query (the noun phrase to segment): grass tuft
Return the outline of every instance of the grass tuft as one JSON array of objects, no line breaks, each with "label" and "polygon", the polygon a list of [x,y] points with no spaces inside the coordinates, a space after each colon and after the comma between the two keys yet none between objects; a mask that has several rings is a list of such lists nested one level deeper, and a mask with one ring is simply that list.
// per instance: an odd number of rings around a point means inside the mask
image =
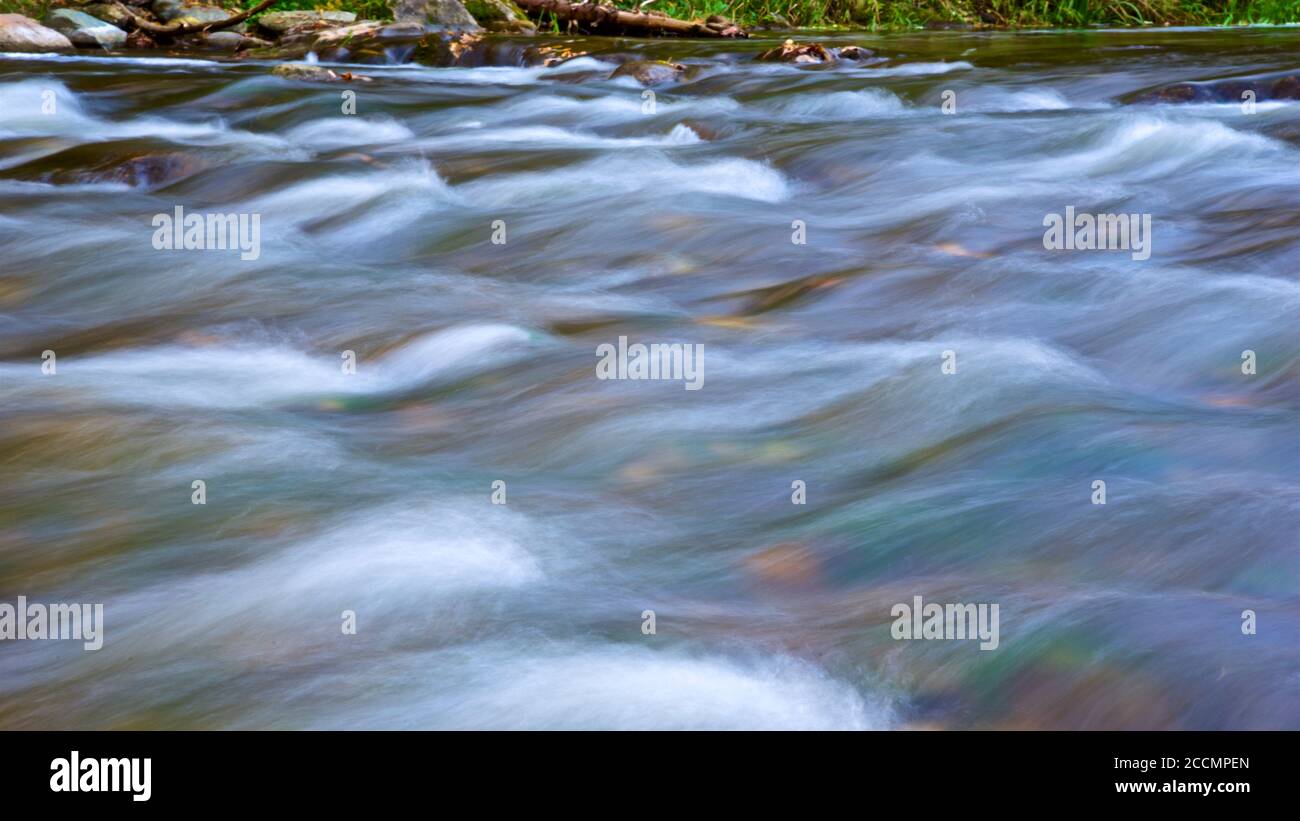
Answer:
[{"label": "grass tuft", "polygon": [[[1300,0],[655,0],[645,7],[684,19],[695,19],[720,14],[747,26],[770,24],[820,28],[851,27],[890,30],[918,28],[934,22],[960,23],[979,27],[1044,28],[1076,28],[1096,26],[1284,24],[1300,22]],[[277,10],[310,9],[354,11],[360,19],[391,19],[391,13],[385,0],[280,0]],[[0,0],[0,13],[20,13],[39,20],[52,7],[79,4],[69,0]],[[227,8],[243,8],[239,0],[203,0]],[[611,0],[622,8],[636,8],[640,0]]]}]

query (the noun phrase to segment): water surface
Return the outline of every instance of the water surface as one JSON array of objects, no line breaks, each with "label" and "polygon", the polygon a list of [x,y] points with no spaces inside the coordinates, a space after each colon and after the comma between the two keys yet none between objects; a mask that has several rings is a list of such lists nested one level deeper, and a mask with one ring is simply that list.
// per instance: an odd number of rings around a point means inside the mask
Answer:
[{"label": "water surface", "polygon": [[[1300,310],[1300,103],[1129,105],[1131,95],[1167,83],[1300,69],[1300,30],[834,35],[878,50],[880,62],[807,68],[752,60],[776,42],[563,41],[592,55],[553,68],[366,66],[353,117],[341,114],[341,86],[286,83],[261,63],[9,55],[0,64],[0,599],[105,603],[106,646],[29,641],[0,643],[0,726],[12,728],[955,727],[1299,728]],[[918,594],[933,602],[999,602],[1001,644],[890,639],[891,607]],[[1153,255],[1043,250],[1043,217],[1065,210],[1153,215]],[[704,386],[596,379],[596,347],[618,340],[704,344]],[[186,211],[260,214],[261,254],[154,250],[152,217]],[[634,81],[608,79],[610,54],[674,58],[693,66],[688,81],[656,88],[653,112]],[[192,481],[206,481],[207,504],[191,505]],[[342,611],[356,611],[357,636],[342,634]],[[44,350],[57,353],[57,375],[41,374]],[[1246,609],[1257,612],[1258,634],[1241,634]],[[1256,352],[1257,374],[1241,373],[1242,351]],[[507,504],[490,503],[494,481],[506,482]],[[1093,505],[1093,481],[1106,481],[1107,504]],[[356,352],[357,373],[342,373],[341,352]],[[957,373],[941,373],[943,351],[956,352]],[[807,504],[791,504],[793,482],[806,483]]]}]

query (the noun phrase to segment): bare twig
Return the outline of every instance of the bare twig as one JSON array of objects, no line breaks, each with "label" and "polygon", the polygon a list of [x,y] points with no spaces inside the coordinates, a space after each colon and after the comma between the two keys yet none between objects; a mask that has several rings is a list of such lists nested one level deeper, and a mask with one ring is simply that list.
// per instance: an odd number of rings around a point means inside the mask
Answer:
[{"label": "bare twig", "polygon": [[549,18],[564,22],[586,33],[620,35],[705,37],[748,37],[747,32],[730,22],[684,21],[657,12],[625,11],[612,6],[595,3],[573,3],[566,0],[515,0],[516,4],[529,16],[542,22]]},{"label": "bare twig", "polygon": [[220,21],[192,23],[173,22],[166,24],[160,24],[141,18],[120,2],[114,1],[114,5],[132,18],[138,28],[152,34],[175,36],[181,36],[195,33],[221,30],[236,25],[252,16],[261,12],[280,1],[278,0],[264,0],[254,7]]}]

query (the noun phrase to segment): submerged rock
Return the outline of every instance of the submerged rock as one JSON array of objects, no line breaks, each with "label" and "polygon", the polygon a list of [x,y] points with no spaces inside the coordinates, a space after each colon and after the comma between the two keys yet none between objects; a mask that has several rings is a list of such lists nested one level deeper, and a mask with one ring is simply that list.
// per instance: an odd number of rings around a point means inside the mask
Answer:
[{"label": "submerged rock", "polygon": [[546,67],[552,67],[560,65],[567,61],[589,55],[588,51],[575,49],[565,45],[542,44],[544,45],[529,45],[522,54],[522,62],[527,65],[542,65]]},{"label": "submerged rock", "polygon": [[765,61],[802,63],[819,63],[833,61],[836,57],[823,46],[817,43],[797,44],[794,40],[788,39],[782,45],[759,54],[756,60]]},{"label": "submerged rock", "polygon": [[320,65],[305,63],[284,63],[274,67],[271,73],[282,78],[311,82],[337,82],[360,81],[367,82],[373,79],[362,75],[356,75],[349,72],[339,73]]},{"label": "submerged rock", "polygon": [[470,67],[490,64],[483,55],[484,40],[481,35],[468,32],[435,31],[429,33],[420,40],[413,53],[413,60],[424,65],[447,67],[453,66]]},{"label": "submerged rock", "polygon": [[765,61],[802,63],[827,63],[842,59],[860,61],[876,56],[873,50],[855,45],[850,45],[837,48],[828,48],[818,43],[799,44],[788,38],[782,45],[759,54],[756,60]]},{"label": "submerged rock", "polygon": [[154,189],[197,174],[209,167],[208,163],[197,156],[168,149],[166,141],[154,141],[147,138],[133,138],[128,140],[98,141],[72,147],[34,159],[9,170],[14,178],[62,185],[88,183],[118,183],[144,190]]},{"label": "submerged rock", "polygon": [[1265,126],[1260,132],[1274,139],[1287,142],[1300,147],[1300,122],[1283,122]]},{"label": "submerged rock", "polygon": [[414,23],[459,31],[476,31],[481,28],[460,0],[389,0],[389,6],[393,13],[394,21],[398,23]]},{"label": "submerged rock", "polygon": [[55,30],[48,28],[25,16],[16,14],[0,14],[0,52],[32,52],[69,51],[75,47],[67,37]]},{"label": "submerged rock", "polygon": [[865,60],[875,55],[874,51],[870,49],[854,45],[850,45],[837,49],[832,50],[838,59]]},{"label": "submerged rock", "polygon": [[622,77],[631,77],[644,86],[652,86],[676,81],[684,77],[686,72],[686,65],[662,61],[642,61],[638,60],[625,63],[618,67],[609,75],[610,79]]},{"label": "submerged rock", "polygon": [[1290,71],[1199,82],[1182,82],[1150,89],[1128,96],[1124,101],[1130,103],[1242,103],[1250,99],[1246,92],[1253,92],[1255,101],[1262,102],[1273,100],[1300,100],[1300,72]]},{"label": "submerged rock", "polygon": [[77,173],[77,180],[85,182],[118,182],[140,189],[154,189],[199,173],[207,166],[196,157],[180,153],[142,154],[122,158],[112,163]]},{"label": "submerged rock", "polygon": [[273,75],[289,79],[319,82],[330,82],[338,80],[338,75],[330,69],[319,65],[306,63],[284,63],[274,67],[271,72]]},{"label": "submerged rock", "polygon": [[83,12],[67,9],[57,9],[46,16],[42,22],[46,26],[64,35],[76,46],[80,47],[112,49],[122,47],[126,41],[126,32],[110,24]]},{"label": "submerged rock", "polygon": [[337,11],[318,11],[297,10],[273,12],[264,14],[257,21],[258,27],[276,35],[280,35],[295,27],[310,24],[320,23],[322,28],[349,25],[356,22],[356,14],[351,12]]}]

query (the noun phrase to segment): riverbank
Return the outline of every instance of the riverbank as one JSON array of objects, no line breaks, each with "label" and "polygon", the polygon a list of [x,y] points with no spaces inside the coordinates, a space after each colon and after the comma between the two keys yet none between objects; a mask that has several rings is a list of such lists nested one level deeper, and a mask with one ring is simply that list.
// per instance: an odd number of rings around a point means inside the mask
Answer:
[{"label": "riverbank", "polygon": [[[889,59],[852,43],[831,43],[836,36],[901,34],[888,26],[803,30],[787,29],[791,21],[779,16],[762,16],[762,24],[746,27],[720,14],[700,16],[708,7],[675,11],[690,18],[668,16],[658,10],[628,12],[612,7],[553,0],[373,0],[352,4],[339,0],[325,0],[332,5],[352,5],[357,9],[292,9],[310,0],[261,0],[244,8],[211,5],[191,0],[57,1],[53,4],[22,0],[4,0],[0,8],[25,8],[30,14],[0,13],[0,53],[84,53],[104,56],[152,51],[158,56],[317,63],[382,65],[414,62],[435,67],[520,66],[554,66],[577,57],[598,54],[572,46],[575,37],[594,34],[615,42],[614,52],[603,55],[617,64],[638,60],[627,53],[630,45],[640,42],[787,37],[783,46],[755,53],[759,60],[812,63],[852,60],[879,67]],[[626,70],[646,86],[680,78],[688,68],[670,61]],[[353,79],[350,73],[294,64],[284,69],[296,79],[335,81]],[[976,24],[930,19],[925,28],[974,33],[987,31],[986,14]],[[754,19],[754,10],[737,7],[742,14]],[[1229,5],[1219,11],[1227,15],[1238,7]],[[872,6],[877,19],[883,6]]]},{"label": "riverbank", "polygon": [[[613,4],[626,10],[641,7],[681,19],[704,19],[718,14],[748,28],[864,28],[876,31],[900,31],[930,28],[963,30],[1108,27],[1277,25],[1300,22],[1300,2],[1292,0],[1070,0],[1049,3],[1038,0],[809,0],[803,3],[786,0],[653,0],[646,4],[623,0]],[[394,16],[387,0],[283,0],[274,6],[275,11],[322,10],[353,13],[357,19],[391,20]],[[60,6],[76,8],[85,4],[55,0],[0,0],[0,13],[18,13],[38,20]],[[247,7],[231,0],[213,0],[210,5],[237,12]],[[473,0],[466,4],[476,15],[498,3]]]},{"label": "riverbank", "polygon": [[723,14],[746,26],[777,24],[795,27],[863,27],[886,32],[923,28],[955,29],[1128,27],[1159,26],[1221,26],[1300,22],[1300,5],[1292,0],[1136,0],[1065,0],[1051,3],[1040,0],[810,0],[804,4],[778,0],[657,0],[650,6],[674,16],[689,17]]}]

